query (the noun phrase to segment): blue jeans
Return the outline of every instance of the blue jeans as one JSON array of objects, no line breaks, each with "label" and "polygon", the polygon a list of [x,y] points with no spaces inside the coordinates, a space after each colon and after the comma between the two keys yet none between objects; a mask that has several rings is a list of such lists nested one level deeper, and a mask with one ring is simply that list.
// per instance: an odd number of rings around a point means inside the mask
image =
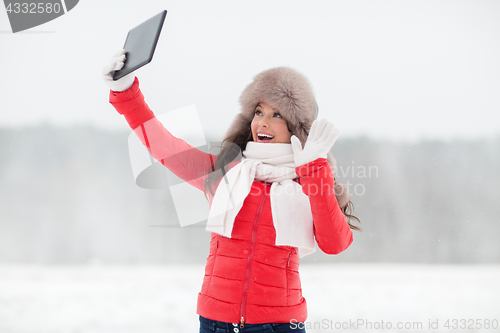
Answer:
[{"label": "blue jeans", "polygon": [[208,319],[201,316],[199,317],[200,323],[200,333],[244,333],[248,332],[257,333],[271,333],[275,332],[288,333],[306,333],[303,323],[300,323],[300,328],[298,322],[293,324],[287,323],[277,323],[255,324],[244,324],[244,328],[240,330],[239,323],[229,323]]}]

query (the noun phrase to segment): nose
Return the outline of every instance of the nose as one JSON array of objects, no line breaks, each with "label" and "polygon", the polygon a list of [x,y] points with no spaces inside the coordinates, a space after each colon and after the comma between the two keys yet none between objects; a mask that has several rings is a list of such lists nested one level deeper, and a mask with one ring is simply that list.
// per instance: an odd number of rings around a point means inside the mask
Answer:
[{"label": "nose", "polygon": [[268,127],[268,121],[266,117],[262,117],[259,121],[259,126],[262,127]]}]

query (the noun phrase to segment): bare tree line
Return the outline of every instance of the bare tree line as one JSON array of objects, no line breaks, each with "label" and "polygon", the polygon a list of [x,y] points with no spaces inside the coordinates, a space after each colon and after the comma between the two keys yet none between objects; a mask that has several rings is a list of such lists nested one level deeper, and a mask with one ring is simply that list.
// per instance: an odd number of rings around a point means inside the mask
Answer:
[{"label": "bare tree line", "polygon": [[[58,264],[81,264],[96,262],[129,264],[174,263],[203,263],[208,253],[209,235],[201,224],[186,228],[177,227],[175,210],[169,190],[147,190],[135,186],[128,155],[127,131],[117,132],[101,130],[91,127],[58,128],[46,125],[20,129],[0,128],[0,262],[16,262]],[[430,263],[500,263],[500,253],[500,138],[484,140],[426,141],[415,143],[393,142],[360,137],[338,139],[332,151],[338,162],[337,179],[350,187],[356,215],[360,218],[363,232],[355,232],[354,244],[339,256],[327,256],[319,251],[305,258],[303,263],[324,262],[407,262]]]}]

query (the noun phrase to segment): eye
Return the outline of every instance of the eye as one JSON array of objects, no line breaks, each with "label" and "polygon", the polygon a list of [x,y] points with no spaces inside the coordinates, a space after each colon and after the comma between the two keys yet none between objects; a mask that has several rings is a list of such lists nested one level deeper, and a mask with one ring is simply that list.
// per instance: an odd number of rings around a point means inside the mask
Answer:
[{"label": "eye", "polygon": [[260,115],[263,113],[259,110],[255,110],[254,114],[256,115]]},{"label": "eye", "polygon": [[277,112],[275,112],[273,116],[275,117],[282,118],[282,116]]}]

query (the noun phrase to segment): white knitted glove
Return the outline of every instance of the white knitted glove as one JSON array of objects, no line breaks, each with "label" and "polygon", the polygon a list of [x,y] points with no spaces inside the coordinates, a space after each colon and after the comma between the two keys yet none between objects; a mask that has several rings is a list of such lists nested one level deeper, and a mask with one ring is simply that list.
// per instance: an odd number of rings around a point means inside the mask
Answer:
[{"label": "white knitted glove", "polygon": [[114,72],[123,68],[125,59],[126,59],[125,52],[127,52],[123,49],[118,52],[114,54],[110,62],[103,68],[102,72],[103,78],[105,82],[109,87],[113,91],[124,91],[128,89],[132,86],[135,79],[135,75],[133,72],[115,81],[113,80],[113,76]]},{"label": "white knitted glove", "polygon": [[324,119],[323,119],[313,121],[307,140],[303,149],[300,140],[295,135],[291,137],[291,142],[294,155],[294,160],[296,167],[309,163],[319,158],[326,158],[328,153],[341,132],[331,123]]}]

